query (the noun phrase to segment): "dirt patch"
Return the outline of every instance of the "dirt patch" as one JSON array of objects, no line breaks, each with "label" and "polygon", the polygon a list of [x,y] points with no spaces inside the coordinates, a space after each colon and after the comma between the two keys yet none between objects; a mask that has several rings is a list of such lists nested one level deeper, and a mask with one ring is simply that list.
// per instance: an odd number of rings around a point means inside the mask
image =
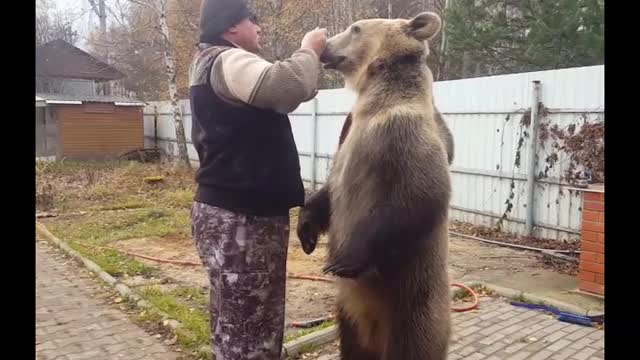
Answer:
[{"label": "dirt patch", "polygon": [[450,276],[452,280],[463,280],[470,275],[475,275],[479,273],[491,273],[502,274],[505,276],[516,273],[526,271],[540,267],[538,256],[532,252],[516,250],[483,243],[472,240],[468,240],[452,236],[450,239],[449,250],[449,258]]},{"label": "dirt patch", "polygon": [[570,262],[561,260],[551,256],[542,256],[541,263],[542,268],[556,272],[568,275],[577,276],[579,272],[579,262]]},{"label": "dirt patch", "polygon": [[[200,263],[200,259],[192,240],[184,237],[170,236],[172,237],[153,237],[139,238],[119,241],[112,244],[113,247],[126,251],[145,255],[161,259],[188,261],[196,263]],[[203,288],[208,288],[209,283],[206,272],[202,266],[187,266],[162,263],[144,259],[138,259],[143,263],[154,266],[160,269],[161,277],[168,278],[175,282],[194,287]]]},{"label": "dirt patch", "polygon": [[[287,284],[287,307],[286,311],[287,323],[293,321],[310,320],[326,316],[334,313],[334,306],[336,291],[334,285],[330,283],[319,281],[296,279],[288,279]],[[304,253],[296,236],[292,235],[289,244],[287,270],[289,274],[301,275],[306,274],[321,275],[326,255],[326,239],[321,239],[315,251],[310,256]],[[286,335],[296,330],[289,328],[286,333]]]},{"label": "dirt patch", "polygon": [[454,221],[450,223],[450,230],[456,232],[464,234],[507,243],[511,244],[528,246],[546,249],[560,250],[579,251],[580,249],[580,241],[570,242],[537,238],[524,236],[520,236],[499,231],[498,229],[492,228]]},{"label": "dirt patch", "polygon": [[[496,229],[457,222],[450,223],[450,230],[461,234],[473,236],[509,244],[519,245],[543,249],[569,251],[576,252],[566,254],[566,255],[577,259],[580,248],[580,242],[565,242],[547,239],[540,239],[531,237],[519,236],[498,231]],[[491,248],[498,249],[507,249],[512,252],[514,251],[524,257],[532,257],[536,259],[539,267],[545,269],[557,272],[563,274],[575,276],[578,272],[578,261],[573,262],[564,260],[551,256],[532,251],[525,251],[492,245],[487,245]],[[452,238],[463,239],[481,244],[483,243],[475,240],[452,236]],[[504,257],[504,254],[497,254],[496,257]],[[510,255],[512,259],[518,255]]]},{"label": "dirt patch", "polygon": [[[287,283],[286,306],[286,322],[309,320],[330,315],[333,311],[335,289],[331,283],[297,279],[288,279]],[[148,237],[118,241],[111,244],[115,248],[126,251],[162,259],[201,262],[191,239],[178,237]],[[320,243],[314,253],[309,256],[303,252],[296,237],[292,236],[290,240],[287,270],[289,274],[320,274],[324,261],[326,250],[324,242]],[[202,266],[182,266],[139,259],[143,263],[157,267],[160,273],[158,277],[171,279],[172,281],[183,285],[208,289],[208,280],[206,272]],[[288,328],[285,335],[297,332],[297,328]]]}]

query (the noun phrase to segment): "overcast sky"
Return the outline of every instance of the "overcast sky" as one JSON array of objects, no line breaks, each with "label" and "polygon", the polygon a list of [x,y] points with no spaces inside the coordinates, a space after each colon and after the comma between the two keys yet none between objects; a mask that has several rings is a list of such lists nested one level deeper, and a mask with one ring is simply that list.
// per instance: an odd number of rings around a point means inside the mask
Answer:
[{"label": "overcast sky", "polygon": [[74,20],[73,24],[74,28],[80,34],[80,40],[77,45],[82,48],[85,48],[85,39],[90,29],[96,27],[98,23],[96,15],[92,13],[90,5],[88,0],[49,0],[55,5],[57,9],[71,14]]}]

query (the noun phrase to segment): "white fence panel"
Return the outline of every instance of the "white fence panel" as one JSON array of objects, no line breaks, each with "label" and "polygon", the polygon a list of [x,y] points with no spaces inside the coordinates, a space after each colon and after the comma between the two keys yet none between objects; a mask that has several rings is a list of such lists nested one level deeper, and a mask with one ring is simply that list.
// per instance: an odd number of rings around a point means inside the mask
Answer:
[{"label": "white fence panel", "polygon": [[[453,189],[450,218],[478,225],[493,226],[503,217],[503,230],[523,235],[527,216],[527,175],[529,171],[530,127],[525,120],[532,105],[533,81],[540,81],[540,101],[549,112],[539,119],[541,123],[562,128],[588,121],[604,121],[604,66],[586,67],[436,82],[434,86],[435,100],[453,134],[455,143],[455,158],[451,168]],[[345,118],[355,100],[355,94],[345,89],[321,90],[316,98],[299,106],[290,116],[293,131],[300,156],[302,176],[307,186],[325,182],[331,167],[331,158],[337,149],[339,135]],[[561,240],[578,240],[581,227],[581,194],[566,188],[567,184],[560,180],[568,167],[568,156],[558,151],[558,160],[553,168],[547,169],[546,159],[554,150],[551,142],[537,143],[535,174],[546,171],[546,177],[535,182],[533,213],[536,236]],[[172,120],[172,110],[168,102],[154,102],[145,108],[145,135],[148,146],[153,146],[155,138],[160,147],[176,155],[175,132]],[[191,161],[197,164],[197,155],[191,143],[191,120],[189,102],[184,99],[181,104]],[[154,128],[154,116],[157,124]]]}]

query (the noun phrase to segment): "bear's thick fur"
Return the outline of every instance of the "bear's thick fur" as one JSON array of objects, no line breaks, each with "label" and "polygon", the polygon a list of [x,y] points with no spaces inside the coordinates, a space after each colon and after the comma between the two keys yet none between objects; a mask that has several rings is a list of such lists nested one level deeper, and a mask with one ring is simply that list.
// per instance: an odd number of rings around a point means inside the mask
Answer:
[{"label": "bear's thick fur", "polygon": [[448,165],[454,153],[451,135],[433,104],[431,71],[426,67],[427,43],[439,30],[442,22],[435,13],[423,13],[410,20],[374,19],[359,21],[328,41],[327,48],[321,59],[327,66],[343,73],[348,87],[357,93],[357,100],[341,134],[340,146],[327,184],[308,199],[300,214],[298,234],[305,252],[313,251],[320,233],[329,232],[329,253],[325,272],[338,276],[338,321],[340,333],[341,358],[345,360],[446,360],[450,329],[450,301],[447,265],[448,239],[448,210],[451,188]]}]

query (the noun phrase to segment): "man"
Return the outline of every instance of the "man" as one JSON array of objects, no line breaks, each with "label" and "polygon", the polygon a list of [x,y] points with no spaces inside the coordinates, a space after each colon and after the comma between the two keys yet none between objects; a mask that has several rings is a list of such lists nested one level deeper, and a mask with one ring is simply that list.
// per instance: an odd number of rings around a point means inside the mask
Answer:
[{"label": "man", "polygon": [[299,49],[290,58],[280,62],[270,63],[256,55],[260,48],[260,29],[244,0],[204,0],[201,7],[200,44],[190,69],[190,97],[192,116],[192,139],[200,159],[200,167],[196,175],[198,187],[192,211],[192,228],[195,244],[211,281],[210,304],[213,353],[218,360],[249,359],[280,359],[283,338],[287,249],[289,234],[289,210],[304,203],[304,192],[298,156],[287,113],[315,96],[320,67],[319,57],[326,44],[326,30],[315,30],[306,34]]}]

